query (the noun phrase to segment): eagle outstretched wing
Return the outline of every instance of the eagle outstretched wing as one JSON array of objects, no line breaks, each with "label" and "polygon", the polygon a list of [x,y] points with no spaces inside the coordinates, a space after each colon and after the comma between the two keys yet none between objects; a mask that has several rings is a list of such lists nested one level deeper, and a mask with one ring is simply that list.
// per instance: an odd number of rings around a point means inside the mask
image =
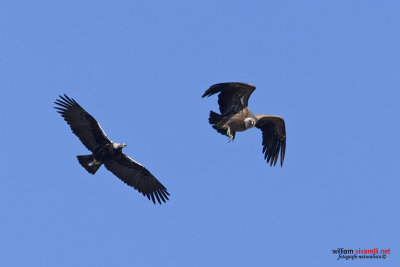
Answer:
[{"label": "eagle outstretched wing", "polygon": [[278,116],[268,115],[254,115],[257,119],[256,127],[262,131],[262,141],[264,157],[271,166],[276,165],[280,151],[280,162],[282,166],[284,160],[286,144],[286,136],[285,123],[282,117]]},{"label": "eagle outstretched wing", "polygon": [[202,95],[203,98],[207,96],[208,97],[217,93],[221,93],[218,96],[218,102],[221,115],[226,116],[231,116],[236,114],[244,108],[248,106],[248,102],[249,98],[252,93],[256,88],[254,85],[244,83],[234,82],[229,83],[221,83],[213,85]]},{"label": "eagle outstretched wing", "polygon": [[169,194],[166,189],[146,168],[129,157],[122,153],[117,157],[113,159],[103,162],[106,168],[128,185],[133,187],[145,196],[150,200],[150,196],[155,205],[155,197],[161,205],[161,201],[165,202],[170,199],[168,199]]},{"label": "eagle outstretched wing", "polygon": [[54,103],[58,105],[55,109],[57,109],[57,112],[61,114],[65,121],[69,124],[72,131],[89,150],[93,152],[100,147],[105,145],[111,142],[106,135],[96,120],[87,112],[73,99],[64,94],[64,96],[58,96],[61,98],[56,100]]}]

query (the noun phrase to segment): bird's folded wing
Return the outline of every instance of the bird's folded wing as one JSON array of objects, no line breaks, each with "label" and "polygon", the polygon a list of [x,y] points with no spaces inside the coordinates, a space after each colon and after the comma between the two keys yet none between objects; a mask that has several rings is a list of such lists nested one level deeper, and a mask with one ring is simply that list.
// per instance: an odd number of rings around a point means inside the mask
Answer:
[{"label": "bird's folded wing", "polygon": [[232,115],[236,114],[244,108],[248,106],[248,101],[250,96],[256,87],[253,85],[244,83],[232,82],[230,83],[222,83],[216,84],[212,86],[204,93],[202,97],[209,96],[213,95],[217,93],[220,93],[218,97],[218,102],[221,115],[226,116]]},{"label": "bird's folded wing", "polygon": [[256,127],[262,131],[262,141],[264,157],[270,165],[270,166],[274,165],[275,167],[278,158],[280,152],[280,162],[282,167],[285,155],[286,141],[286,136],[285,123],[282,117],[278,116],[270,115],[255,115],[257,119]]}]

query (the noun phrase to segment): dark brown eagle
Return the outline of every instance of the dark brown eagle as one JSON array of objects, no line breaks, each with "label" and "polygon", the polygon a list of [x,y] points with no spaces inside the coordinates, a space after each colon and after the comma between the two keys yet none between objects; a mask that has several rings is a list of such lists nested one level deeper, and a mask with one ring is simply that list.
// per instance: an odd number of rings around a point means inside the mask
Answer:
[{"label": "dark brown eagle", "polygon": [[143,166],[129,157],[122,153],[122,149],[127,144],[112,142],[106,135],[96,120],[78,104],[75,100],[70,98],[64,94],[54,103],[58,105],[55,109],[57,109],[64,119],[70,126],[72,131],[80,140],[92,154],[83,156],[77,156],[79,162],[90,174],[95,174],[102,164],[110,171],[124,182],[137,190],[150,200],[151,199],[155,205],[155,197],[161,205],[161,201],[167,202],[169,194],[164,186]]},{"label": "dark brown eagle", "polygon": [[262,131],[263,140],[262,141],[264,157],[271,166],[276,164],[280,151],[280,162],[282,166],[284,160],[286,143],[286,138],[285,123],[282,117],[273,115],[254,115],[248,108],[248,101],[250,96],[256,88],[254,85],[236,82],[229,83],[221,83],[213,85],[204,93],[202,97],[210,96],[219,93],[218,98],[218,102],[221,115],[210,110],[209,124],[220,133],[229,137],[229,142],[234,140],[236,132],[244,131],[255,126]]}]

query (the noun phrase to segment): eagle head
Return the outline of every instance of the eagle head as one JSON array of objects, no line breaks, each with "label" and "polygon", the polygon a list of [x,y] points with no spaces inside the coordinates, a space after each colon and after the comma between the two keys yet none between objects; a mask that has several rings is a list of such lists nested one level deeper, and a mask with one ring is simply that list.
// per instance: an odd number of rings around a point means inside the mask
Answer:
[{"label": "eagle head", "polygon": [[246,129],[254,127],[256,123],[254,119],[252,118],[247,118],[244,120]]},{"label": "eagle head", "polygon": [[127,145],[124,143],[114,143],[113,141],[113,145],[114,149],[121,149]]}]

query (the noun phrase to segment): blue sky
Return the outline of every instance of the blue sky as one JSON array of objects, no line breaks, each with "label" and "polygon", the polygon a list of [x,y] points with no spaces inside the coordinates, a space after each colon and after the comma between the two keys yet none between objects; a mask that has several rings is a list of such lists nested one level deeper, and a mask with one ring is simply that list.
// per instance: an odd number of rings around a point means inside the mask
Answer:
[{"label": "blue sky", "polygon": [[[0,1],[0,83],[2,140],[0,192],[0,266],[334,266],[347,263],[331,253],[334,248],[357,249],[391,249],[392,253],[386,260],[356,260],[348,264],[360,266],[380,265],[399,266],[399,151],[400,22],[398,1],[118,1]],[[74,98],[97,119],[112,140],[127,143],[124,152],[143,164],[167,187],[172,196],[167,204],[155,206],[102,167],[93,177],[79,165],[76,156],[89,153],[53,108],[53,101],[63,92]],[[260,132],[257,128],[237,134],[233,143],[214,131],[207,122],[209,110],[218,110],[217,97],[201,99],[203,92],[213,83],[239,81],[255,84],[257,88],[250,99],[249,106],[254,113],[282,115],[286,121],[287,139],[286,158],[283,167],[270,168],[263,159]]]}]

